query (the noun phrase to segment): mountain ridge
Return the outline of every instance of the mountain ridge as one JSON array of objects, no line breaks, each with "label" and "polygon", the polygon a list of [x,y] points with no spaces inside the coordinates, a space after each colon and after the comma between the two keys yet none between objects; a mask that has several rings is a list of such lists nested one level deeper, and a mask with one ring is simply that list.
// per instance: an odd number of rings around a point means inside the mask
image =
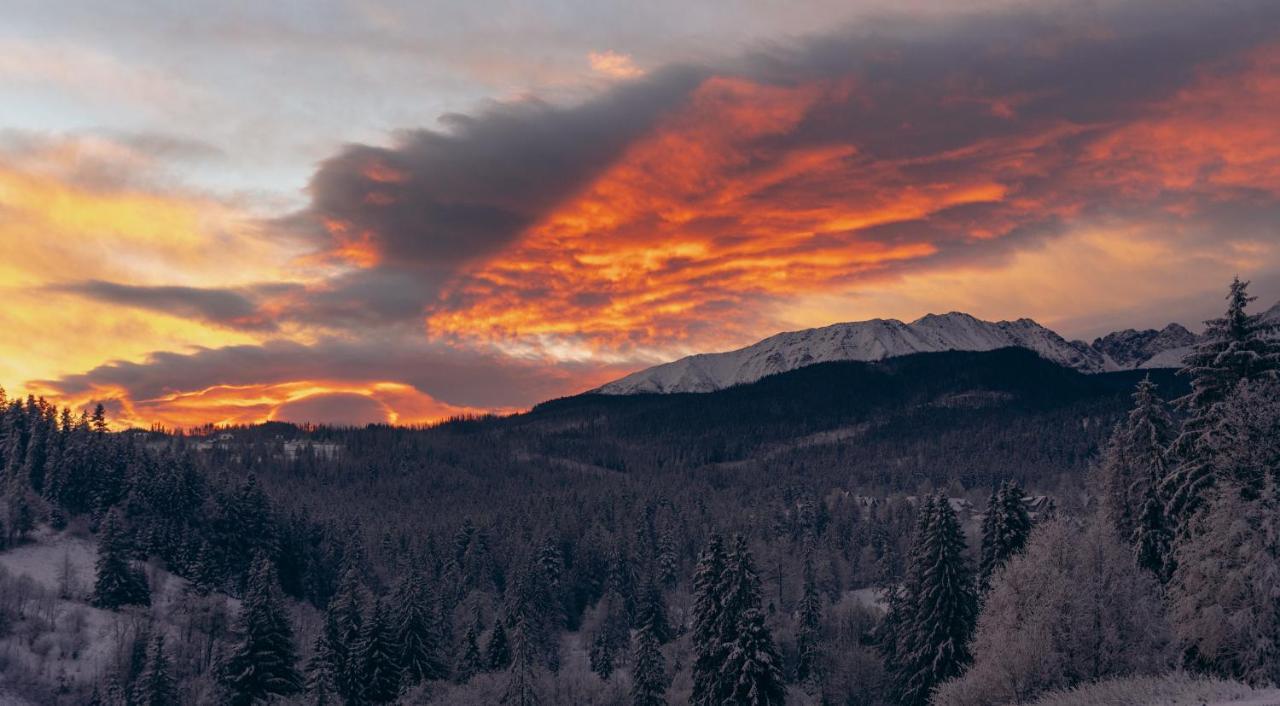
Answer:
[{"label": "mountain ridge", "polygon": [[[945,314],[928,314],[910,322],[879,318],[779,333],[742,348],[723,352],[696,354],[641,370],[591,390],[599,394],[618,395],[649,393],[709,392],[755,381],[767,376],[822,362],[853,361],[871,362],[914,353],[953,351],[985,351],[1011,347],[1028,348],[1048,360],[1088,374],[1136,369],[1177,368],[1199,337],[1177,322],[1160,329],[1124,329],[1097,338],[1091,343],[1067,339],[1030,318],[989,322],[956,310]],[[1280,322],[1280,302],[1261,315],[1264,321]]]}]

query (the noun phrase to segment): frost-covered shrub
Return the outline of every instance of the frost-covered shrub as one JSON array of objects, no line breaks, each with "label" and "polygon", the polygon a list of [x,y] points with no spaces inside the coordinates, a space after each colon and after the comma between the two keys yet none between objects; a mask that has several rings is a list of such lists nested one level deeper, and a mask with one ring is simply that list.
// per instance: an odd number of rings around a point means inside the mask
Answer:
[{"label": "frost-covered shrub", "polygon": [[1191,539],[1182,543],[1175,554],[1177,565],[1169,590],[1170,618],[1190,666],[1222,676],[1257,683],[1280,683],[1280,503],[1276,502],[1275,487],[1269,482],[1260,499],[1248,501],[1234,485],[1225,486],[1193,526]]},{"label": "frost-covered shrub", "polygon": [[1066,519],[1055,520],[1036,528],[1025,552],[996,574],[978,621],[973,647],[974,662],[965,675],[941,686],[932,702],[944,706],[976,706],[1023,701],[1048,690],[1115,676],[1157,673],[1169,668],[1172,658],[1169,631],[1153,576],[1136,566],[1129,548],[1118,541],[1104,522],[1095,519],[1083,527]]}]

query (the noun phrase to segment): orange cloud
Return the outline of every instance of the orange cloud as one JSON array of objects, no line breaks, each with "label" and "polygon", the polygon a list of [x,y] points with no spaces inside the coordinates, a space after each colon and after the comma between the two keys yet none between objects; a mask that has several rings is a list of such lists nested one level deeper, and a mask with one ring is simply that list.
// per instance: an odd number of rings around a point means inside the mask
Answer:
[{"label": "orange cloud", "polygon": [[[58,404],[84,410],[100,402],[108,408],[112,427],[119,428],[161,426],[170,429],[189,429],[208,424],[221,426],[255,424],[273,420],[320,423],[383,423],[414,425],[434,423],[453,417],[498,412],[515,412],[515,408],[475,408],[442,403],[408,385],[396,382],[357,382],[337,380],[299,380],[275,384],[217,385],[202,389],[179,392],[155,398],[136,400],[123,388],[99,387],[77,395],[60,396],[50,390],[50,398]],[[345,410],[332,410],[326,405],[335,401],[360,408],[354,417]]]}]

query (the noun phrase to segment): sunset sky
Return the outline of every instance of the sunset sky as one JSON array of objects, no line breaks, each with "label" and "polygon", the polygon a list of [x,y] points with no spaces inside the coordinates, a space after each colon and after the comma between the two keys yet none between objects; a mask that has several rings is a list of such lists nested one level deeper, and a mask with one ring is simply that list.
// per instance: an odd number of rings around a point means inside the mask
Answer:
[{"label": "sunset sky", "polygon": [[1280,298],[1280,2],[935,2],[718,0],[714,2],[187,2],[7,0],[0,8],[0,379],[10,395],[40,394],[76,407],[103,401],[117,426],[294,421],[422,423],[461,413],[518,410],[687,353],[739,347],[778,331],[855,320],[961,310],[988,319],[1031,317],[1071,338],[1179,321],[1194,329],[1215,310],[1233,274],[1249,279],[1267,307]]}]

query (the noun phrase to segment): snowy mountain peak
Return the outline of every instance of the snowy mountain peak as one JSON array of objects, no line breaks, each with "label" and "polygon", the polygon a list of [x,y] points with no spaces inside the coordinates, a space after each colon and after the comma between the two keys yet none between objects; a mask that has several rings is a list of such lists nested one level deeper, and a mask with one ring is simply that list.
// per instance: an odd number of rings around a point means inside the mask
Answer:
[{"label": "snowy mountain peak", "polygon": [[[1091,342],[1070,341],[1029,318],[990,323],[963,312],[953,311],[943,314],[928,314],[908,323],[893,319],[875,319],[776,334],[755,344],[729,352],[694,355],[628,375],[595,390],[604,394],[707,392],[758,380],[764,377],[821,362],[846,361],[872,361],[920,352],[963,351],[984,351],[1007,347],[1022,347],[1036,352],[1047,360],[1088,373],[1144,368],[1178,368],[1199,337],[1176,322],[1159,329],[1116,331]],[[1280,302],[1262,314],[1263,320],[1280,324]]]},{"label": "snowy mountain peak", "polygon": [[929,314],[908,324],[894,319],[877,319],[778,334],[745,348],[723,353],[699,354],[644,370],[607,384],[596,391],[606,394],[705,392],[759,380],[763,377],[816,363],[838,361],[873,361],[912,353],[957,350],[982,351],[1014,346],[1031,349],[1049,360],[1090,373],[1108,369],[1104,357],[1082,342],[1067,340],[1030,319],[1011,321],[987,322],[959,311],[942,314]]}]

